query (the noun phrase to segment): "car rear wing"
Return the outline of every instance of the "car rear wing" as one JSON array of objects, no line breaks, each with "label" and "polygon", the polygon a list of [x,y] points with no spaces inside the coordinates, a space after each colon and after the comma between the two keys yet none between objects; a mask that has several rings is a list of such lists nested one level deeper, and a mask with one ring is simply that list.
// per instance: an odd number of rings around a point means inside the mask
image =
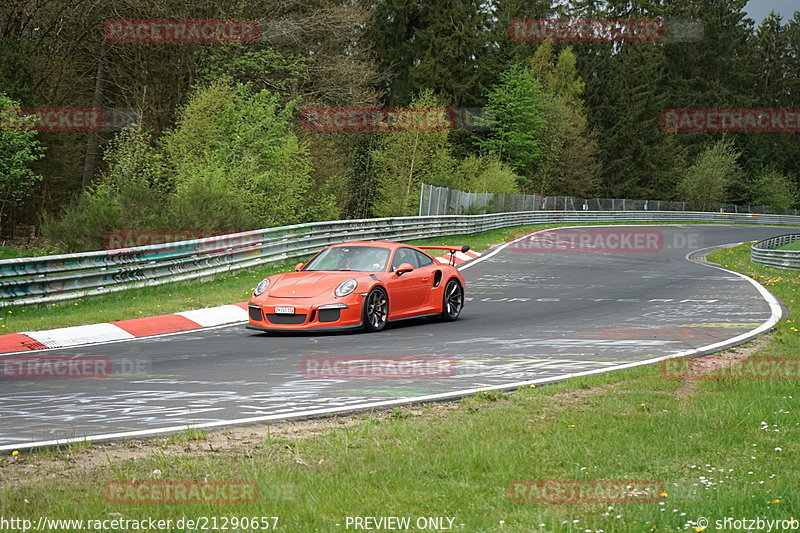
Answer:
[{"label": "car rear wing", "polygon": [[454,246],[416,246],[421,249],[440,250],[445,250],[450,252],[449,264],[455,267],[455,254],[458,252],[465,253],[470,250],[470,246],[465,245],[460,247]]}]

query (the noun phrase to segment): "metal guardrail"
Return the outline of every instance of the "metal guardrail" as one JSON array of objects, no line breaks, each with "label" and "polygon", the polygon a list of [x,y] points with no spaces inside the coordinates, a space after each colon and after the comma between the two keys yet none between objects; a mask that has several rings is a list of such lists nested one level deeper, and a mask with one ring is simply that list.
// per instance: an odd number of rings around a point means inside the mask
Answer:
[{"label": "metal guardrail", "polygon": [[[687,202],[675,201],[623,199],[617,198],[585,198],[566,196],[542,196],[534,194],[478,193],[440,187],[423,183],[420,187],[419,216],[498,213],[502,212],[571,210],[592,211],[687,211]],[[718,203],[708,211],[730,213],[800,215],[800,211],[793,209],[783,210],[768,206],[742,206],[731,204]]]},{"label": "metal guardrail", "polygon": [[781,225],[800,225],[800,216],[664,211],[529,211],[495,214],[384,218],[307,223],[171,243],[93,252],[0,260],[0,307],[44,303],[204,277],[294,257],[306,256],[329,244],[353,240],[391,240],[400,241],[455,234],[469,234],[505,227],[524,225],[556,223],[651,222],[684,222]]},{"label": "metal guardrail", "polygon": [[778,268],[789,269],[800,269],[800,250],[779,250],[775,248],[800,240],[800,234],[787,234],[760,241],[752,245],[751,250],[751,261]]}]

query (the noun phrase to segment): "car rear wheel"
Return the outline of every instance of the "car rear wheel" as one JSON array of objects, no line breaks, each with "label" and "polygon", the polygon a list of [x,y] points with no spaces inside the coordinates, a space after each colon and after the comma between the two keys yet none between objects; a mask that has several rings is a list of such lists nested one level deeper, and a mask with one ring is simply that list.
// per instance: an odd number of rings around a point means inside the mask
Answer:
[{"label": "car rear wheel", "polygon": [[385,292],[382,288],[376,287],[369,292],[365,299],[363,310],[363,322],[365,330],[369,332],[376,332],[382,330],[386,325],[388,317],[388,300]]},{"label": "car rear wheel", "polygon": [[460,284],[454,279],[448,282],[444,290],[442,314],[442,319],[446,321],[452,321],[458,318],[463,307],[464,301],[464,293]]}]

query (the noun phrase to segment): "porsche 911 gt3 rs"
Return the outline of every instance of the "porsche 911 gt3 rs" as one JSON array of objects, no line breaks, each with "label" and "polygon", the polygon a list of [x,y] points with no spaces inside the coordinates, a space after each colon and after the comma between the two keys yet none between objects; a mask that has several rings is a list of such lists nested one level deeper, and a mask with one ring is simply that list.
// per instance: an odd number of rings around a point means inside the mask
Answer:
[{"label": "porsche 911 gt3 rs", "polygon": [[464,305],[465,282],[453,262],[441,263],[427,253],[425,249],[448,250],[452,254],[469,250],[469,246],[457,247],[410,246],[406,244],[382,241],[359,241],[332,245],[322,250],[306,263],[296,265],[294,272],[273,275],[259,282],[248,304],[249,320],[247,328],[262,331],[308,330],[323,331],[361,329],[374,332],[382,330],[389,322],[419,317],[439,317],[446,321],[457,320]]}]

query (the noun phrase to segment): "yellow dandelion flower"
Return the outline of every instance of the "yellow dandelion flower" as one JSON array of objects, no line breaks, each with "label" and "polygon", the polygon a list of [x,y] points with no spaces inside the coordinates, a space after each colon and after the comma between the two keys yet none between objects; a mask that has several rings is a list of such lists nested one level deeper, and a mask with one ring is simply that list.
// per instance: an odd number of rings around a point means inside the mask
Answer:
[{"label": "yellow dandelion flower", "polygon": [[663,497],[667,497],[668,495],[668,493],[663,491],[658,493],[658,496]]},{"label": "yellow dandelion flower", "polygon": [[12,456],[16,456],[19,455],[19,451],[15,450],[12,452]]},{"label": "yellow dandelion flower", "polygon": [[574,428],[577,426],[574,424],[570,424],[566,427],[570,428]]},{"label": "yellow dandelion flower", "polygon": [[771,503],[781,503],[782,501],[781,499],[777,498],[775,499],[773,499]]}]

